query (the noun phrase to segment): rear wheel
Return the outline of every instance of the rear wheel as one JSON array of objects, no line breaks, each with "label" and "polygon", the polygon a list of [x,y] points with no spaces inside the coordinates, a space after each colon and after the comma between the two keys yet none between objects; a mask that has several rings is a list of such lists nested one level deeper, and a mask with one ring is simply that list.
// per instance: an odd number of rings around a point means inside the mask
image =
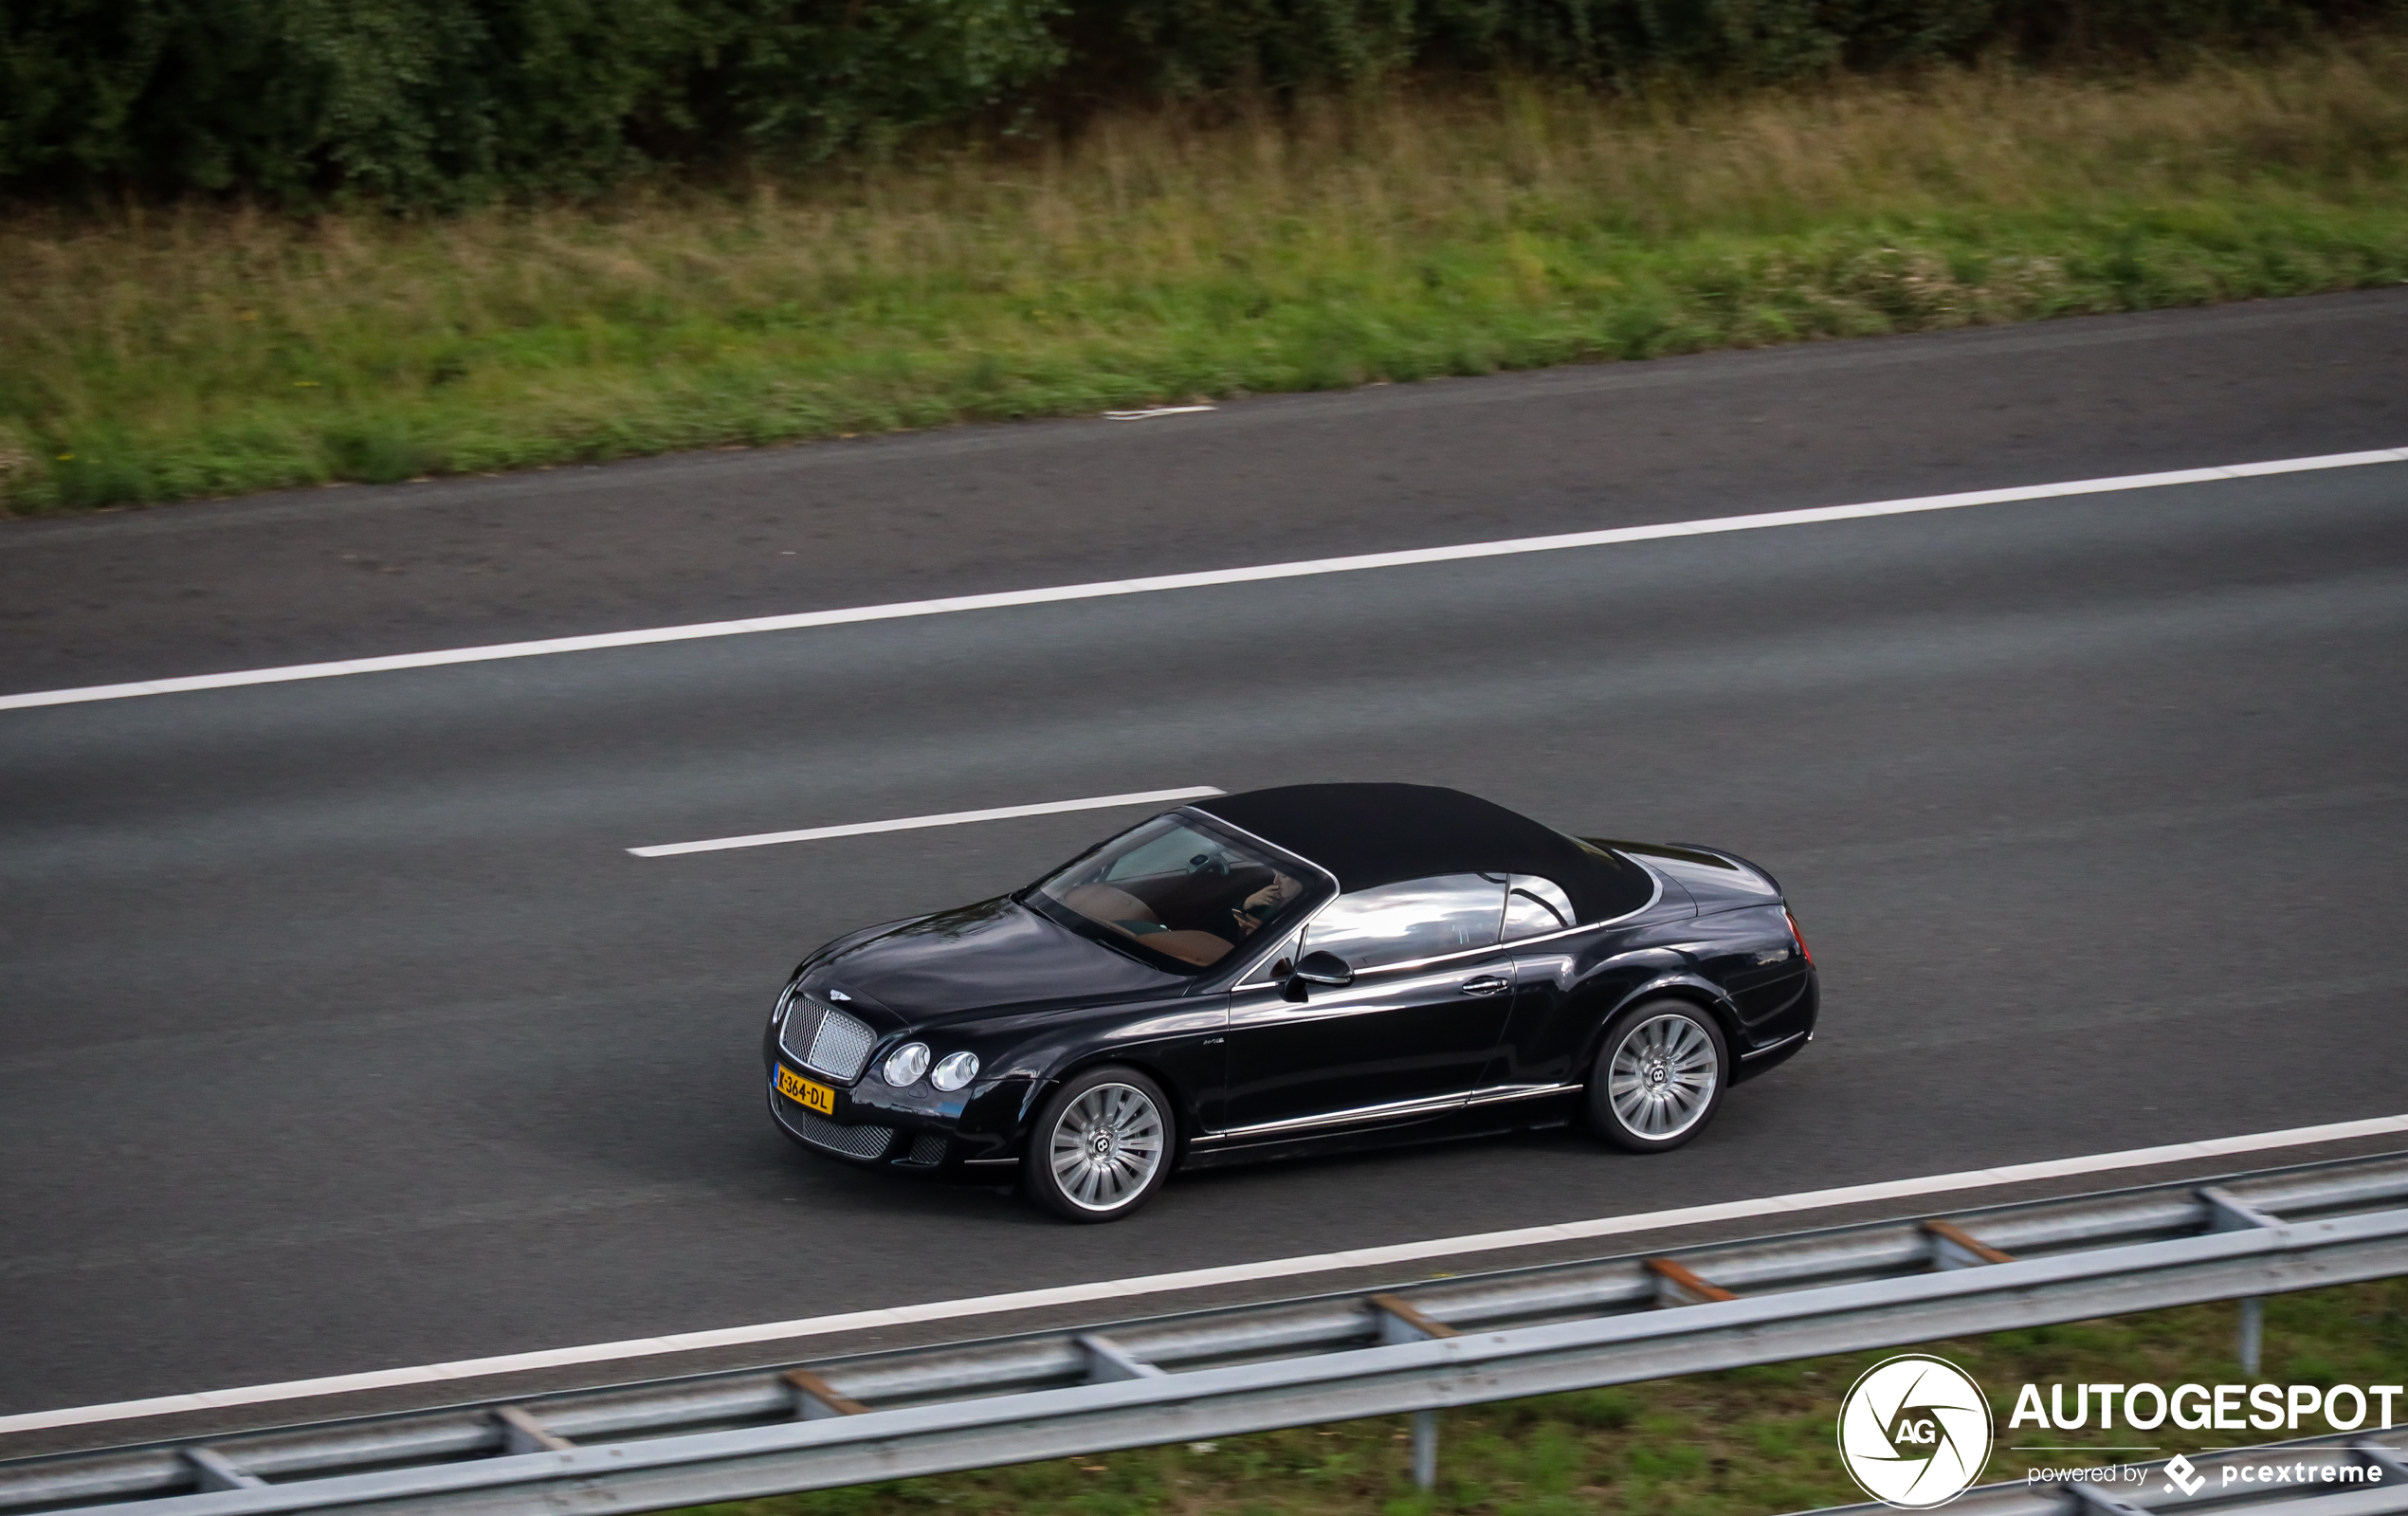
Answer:
[{"label": "rear wheel", "polygon": [[1724,1035],[1710,1014],[1688,1002],[1666,999],[1649,1002],[1623,1012],[1609,1027],[1590,1079],[1588,1105],[1592,1126],[1602,1138],[1626,1151],[1663,1152],[1686,1143],[1708,1123],[1720,1105],[1730,1062]]},{"label": "rear wheel", "polygon": [[1104,1066],[1072,1077],[1047,1102],[1031,1129],[1021,1165],[1024,1189],[1036,1204],[1067,1219],[1082,1222],[1113,1221],[1133,1213],[1148,1200],[1167,1178],[1176,1134],[1168,1099],[1152,1080],[1135,1069]]}]

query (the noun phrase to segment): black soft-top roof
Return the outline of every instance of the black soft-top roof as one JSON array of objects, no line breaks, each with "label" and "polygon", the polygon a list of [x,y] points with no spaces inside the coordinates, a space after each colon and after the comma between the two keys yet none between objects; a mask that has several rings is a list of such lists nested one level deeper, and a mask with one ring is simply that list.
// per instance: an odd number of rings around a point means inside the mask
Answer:
[{"label": "black soft-top roof", "polygon": [[1270,788],[1192,802],[1192,806],[1329,869],[1347,892],[1407,880],[1465,872],[1526,873],[1547,877],[1566,889],[1581,921],[1605,920],[1640,907],[1652,893],[1653,884],[1642,869],[1625,858],[1583,844],[1501,806],[1450,788],[1393,783],[1334,783]]}]

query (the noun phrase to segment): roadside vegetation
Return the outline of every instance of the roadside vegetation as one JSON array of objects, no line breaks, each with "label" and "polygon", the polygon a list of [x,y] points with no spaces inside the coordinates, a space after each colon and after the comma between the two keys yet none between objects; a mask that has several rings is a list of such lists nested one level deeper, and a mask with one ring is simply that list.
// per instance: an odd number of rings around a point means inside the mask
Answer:
[{"label": "roadside vegetation", "polygon": [[1614,93],[1513,77],[1304,94],[1276,105],[1161,106],[1101,114],[1050,144],[1002,137],[682,189],[641,178],[592,198],[402,214],[381,208],[280,212],[218,201],[0,212],[0,508],[27,513],[348,481],[376,482],[1128,406],[2391,284],[2408,276],[2408,32],[2392,27],[2258,55],[2204,55],[2112,73],[1949,65],[1742,90],[1671,83]]},{"label": "roadside vegetation", "polygon": [[[1410,1484],[1408,1417],[1395,1417],[867,1486],[702,1508],[710,1516],[1417,1516],[1437,1512],[1505,1516],[1766,1516],[1865,1500],[1841,1468],[1835,1447],[1835,1413],[1845,1389],[1888,1350],[1449,1411],[1442,1420],[1439,1488],[1427,1498]],[[2015,1386],[2026,1381],[2215,1383],[2240,1379],[2233,1356],[2236,1306],[2224,1304],[1987,1336],[1928,1346],[1970,1372],[1991,1396],[2000,1431],[1986,1480],[2021,1479],[2027,1468],[2136,1461],[2202,1451],[2207,1433],[2006,1432]],[[2408,1359],[2408,1279],[2270,1299],[2262,1379],[2269,1382],[2397,1382]],[[2011,1452],[2016,1441],[2085,1446],[2160,1441],[2155,1453]]]}]

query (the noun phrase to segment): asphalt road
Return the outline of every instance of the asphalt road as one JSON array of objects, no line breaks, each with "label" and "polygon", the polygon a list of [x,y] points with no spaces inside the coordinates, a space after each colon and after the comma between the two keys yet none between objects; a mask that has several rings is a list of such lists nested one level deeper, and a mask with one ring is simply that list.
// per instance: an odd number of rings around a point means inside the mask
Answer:
[{"label": "asphalt road", "polygon": [[[0,1413],[931,1300],[2399,1112],[2408,849],[2408,464],[2325,473],[0,714]],[[1126,429],[1082,423],[9,527],[0,537],[11,690],[1186,568],[2408,444],[2408,301],[2384,296],[1275,401]],[[1826,1030],[1806,1056],[1739,1092],[1691,1148],[1639,1160],[1562,1133],[1184,1178],[1128,1224],[1073,1230],[994,1192],[893,1183],[794,1153],[762,1113],[755,1039],[783,972],[836,931],[1012,888],[1135,813],[1073,814],[648,861],[627,847],[1156,788],[1359,777],[1454,783],[1575,830],[1727,845],[1783,877],[1825,972]],[[493,544],[485,574],[446,558],[454,539]]]}]

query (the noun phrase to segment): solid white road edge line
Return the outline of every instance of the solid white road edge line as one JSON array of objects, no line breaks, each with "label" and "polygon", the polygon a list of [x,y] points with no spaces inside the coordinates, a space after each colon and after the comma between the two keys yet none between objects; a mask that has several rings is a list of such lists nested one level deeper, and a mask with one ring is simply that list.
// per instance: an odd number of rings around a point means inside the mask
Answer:
[{"label": "solid white road edge line", "polygon": [[1981,505],[2245,479],[2269,475],[2408,462],[2408,447],[2378,450],[1712,519],[844,609],[763,617],[0,696],[0,710],[205,690],[837,625],[1571,549],[1619,543],[1920,513]]},{"label": "solid white road edge line", "polygon": [[2109,1171],[2142,1168],[2408,1131],[2408,1114],[1588,1220],[948,1301],[628,1341],[0,1416],[0,1434],[428,1383],[752,1343],[785,1341],[912,1323],[968,1318],[1046,1306],[1122,1300],[1195,1288],[1514,1249]]},{"label": "solid white road edge line", "polygon": [[1209,797],[1227,793],[1209,785],[970,811],[627,849],[637,857],[651,858],[1048,814]]}]

